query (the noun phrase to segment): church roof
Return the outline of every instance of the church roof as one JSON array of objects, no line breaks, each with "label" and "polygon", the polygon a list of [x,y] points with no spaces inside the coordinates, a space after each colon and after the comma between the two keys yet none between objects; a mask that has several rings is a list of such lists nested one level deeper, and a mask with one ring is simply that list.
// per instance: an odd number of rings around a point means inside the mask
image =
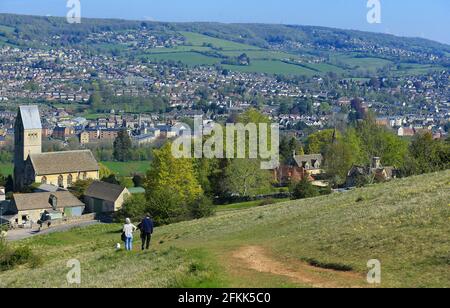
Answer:
[{"label": "church roof", "polygon": [[88,187],[84,195],[93,198],[112,202],[116,202],[120,195],[127,189],[119,185],[107,183],[105,182],[95,181]]},{"label": "church roof", "polygon": [[80,207],[85,205],[68,191],[52,192],[35,193],[19,194],[14,194],[13,199],[14,199],[14,203],[18,211],[34,210],[38,210],[42,209],[51,210],[52,206],[50,203],[50,196],[52,195],[56,196],[57,200],[57,207],[58,209],[70,207]]},{"label": "church roof", "polygon": [[20,114],[22,121],[24,129],[42,129],[42,126],[39,111],[37,106],[20,106],[19,109]]},{"label": "church roof", "polygon": [[99,166],[91,151],[89,150],[83,150],[81,151],[53,152],[37,154],[31,154],[30,159],[36,174],[37,175],[49,175],[95,171],[99,171]]}]

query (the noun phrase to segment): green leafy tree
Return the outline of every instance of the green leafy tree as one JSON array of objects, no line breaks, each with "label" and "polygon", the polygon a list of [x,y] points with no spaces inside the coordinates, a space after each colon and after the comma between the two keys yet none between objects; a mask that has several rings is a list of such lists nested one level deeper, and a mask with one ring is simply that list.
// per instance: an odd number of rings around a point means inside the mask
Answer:
[{"label": "green leafy tree", "polygon": [[392,132],[383,127],[378,126],[375,122],[374,119],[369,116],[366,120],[359,122],[356,127],[356,131],[359,137],[362,150],[366,157],[366,161],[370,161],[374,157],[380,157],[384,165],[394,166],[400,168],[404,165],[406,157],[408,156],[408,142],[397,136]]},{"label": "green leafy tree", "polygon": [[112,171],[103,164],[101,163],[99,163],[99,176],[102,180],[102,178],[107,178],[113,174]]},{"label": "green leafy tree", "polygon": [[242,197],[249,197],[264,193],[270,189],[271,181],[270,173],[266,170],[262,170],[260,167],[260,161],[255,159],[235,159],[230,162],[225,171],[225,178],[223,182],[226,191],[231,195],[236,195]]},{"label": "green leafy tree", "polygon": [[87,179],[89,180],[80,180],[74,183],[70,188],[69,191],[79,199],[82,200],[88,187],[93,183],[93,180],[91,179]]},{"label": "green leafy tree", "polygon": [[130,137],[127,131],[125,130],[121,130],[118,134],[117,138],[115,140],[113,145],[114,149],[113,155],[116,160],[121,162],[125,162],[130,160],[131,158],[131,152],[132,142]]},{"label": "green leafy tree", "polygon": [[409,148],[410,153],[412,160],[408,161],[407,167],[409,167],[409,174],[418,174],[438,171],[448,169],[450,168],[450,143],[447,141],[434,140],[431,133],[427,132],[415,136]]},{"label": "green leafy tree", "polygon": [[[163,205],[159,203],[164,201],[163,197],[169,192],[170,198],[174,202],[163,206],[185,207],[198,198],[203,195],[203,191],[195,175],[192,159],[178,159],[173,157],[171,149],[171,143],[168,143],[160,149],[154,149],[154,157],[144,182],[144,187],[147,192],[147,199],[152,204],[158,208]],[[178,213],[182,209],[170,209],[170,213]]]},{"label": "green leafy tree", "polygon": [[332,129],[325,130],[319,131],[308,136],[306,143],[306,152],[309,154],[322,154],[326,153],[327,147],[335,141],[333,140],[341,138],[341,134]]}]

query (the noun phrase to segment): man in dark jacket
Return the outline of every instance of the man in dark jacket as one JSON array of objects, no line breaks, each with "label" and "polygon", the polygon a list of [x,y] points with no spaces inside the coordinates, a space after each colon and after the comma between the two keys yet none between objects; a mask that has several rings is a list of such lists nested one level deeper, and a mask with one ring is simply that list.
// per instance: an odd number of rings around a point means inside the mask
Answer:
[{"label": "man in dark jacket", "polygon": [[140,225],[142,244],[142,249],[143,251],[145,247],[148,250],[150,246],[151,237],[153,233],[153,230],[154,226],[150,214],[146,214],[146,216],[142,221]]}]

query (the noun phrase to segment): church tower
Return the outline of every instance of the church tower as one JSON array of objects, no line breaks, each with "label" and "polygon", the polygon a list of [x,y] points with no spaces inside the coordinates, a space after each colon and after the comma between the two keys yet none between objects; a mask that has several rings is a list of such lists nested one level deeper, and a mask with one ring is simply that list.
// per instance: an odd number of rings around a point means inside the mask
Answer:
[{"label": "church tower", "polygon": [[25,162],[30,154],[40,154],[42,151],[42,127],[38,107],[36,106],[19,106],[15,124],[15,141],[14,164],[14,176],[15,190],[17,191],[21,190],[24,186],[26,174],[25,169]]}]

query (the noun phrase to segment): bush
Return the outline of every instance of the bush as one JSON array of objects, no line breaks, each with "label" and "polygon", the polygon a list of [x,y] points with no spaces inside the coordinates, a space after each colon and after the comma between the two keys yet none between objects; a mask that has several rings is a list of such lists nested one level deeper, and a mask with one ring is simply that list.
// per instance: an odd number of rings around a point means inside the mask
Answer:
[{"label": "bush", "polygon": [[291,187],[292,193],[292,198],[295,199],[302,199],[315,197],[320,195],[320,191],[318,187],[314,186],[306,177]]},{"label": "bush", "polygon": [[212,200],[205,196],[201,196],[189,206],[190,214],[192,218],[196,219],[200,219],[200,218],[213,216],[215,213],[215,208],[213,204]]},{"label": "bush", "polygon": [[15,249],[10,248],[4,239],[0,239],[0,271],[4,271],[13,269],[17,266],[28,264],[30,267],[34,268],[40,266],[42,263],[42,259],[34,254],[29,247],[26,246]]},{"label": "bush", "polygon": [[147,211],[147,203],[144,195],[140,194],[136,194],[138,195],[133,195],[125,200],[122,209],[115,213],[114,217],[117,222],[123,223],[126,218],[130,218],[133,221],[137,221],[141,220]]},{"label": "bush", "polygon": [[261,200],[263,201],[259,202],[258,206],[262,206],[271,205],[277,203],[277,200],[276,200],[272,198],[268,198],[270,199]]}]

